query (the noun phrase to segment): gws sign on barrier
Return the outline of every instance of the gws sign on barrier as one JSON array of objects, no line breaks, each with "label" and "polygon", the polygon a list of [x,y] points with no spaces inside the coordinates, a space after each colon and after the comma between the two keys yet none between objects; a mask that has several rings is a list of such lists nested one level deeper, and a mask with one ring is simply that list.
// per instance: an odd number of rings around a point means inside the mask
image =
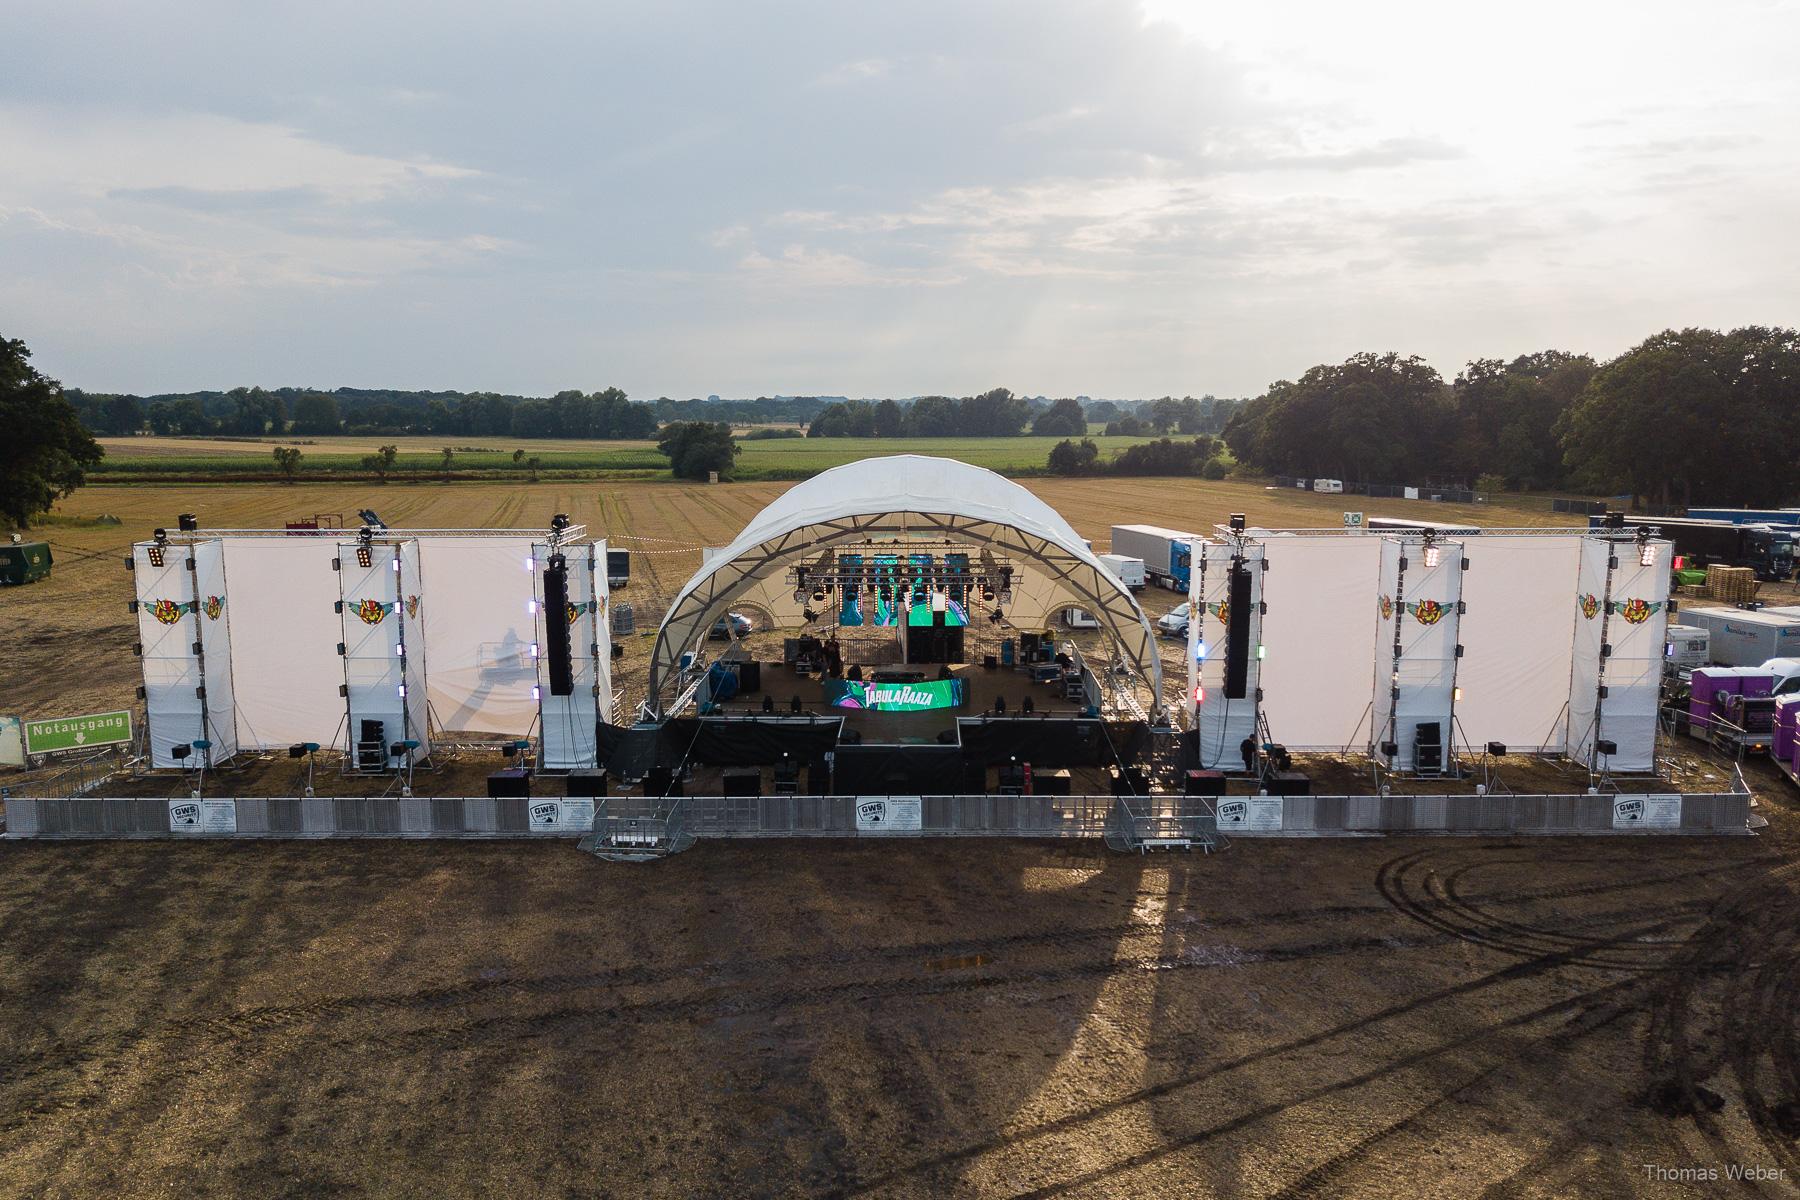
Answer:
[{"label": "gws sign on barrier", "polygon": [[922,830],[922,798],[918,796],[886,796],[882,797],[857,797],[855,811],[857,832],[862,833],[916,833]]}]

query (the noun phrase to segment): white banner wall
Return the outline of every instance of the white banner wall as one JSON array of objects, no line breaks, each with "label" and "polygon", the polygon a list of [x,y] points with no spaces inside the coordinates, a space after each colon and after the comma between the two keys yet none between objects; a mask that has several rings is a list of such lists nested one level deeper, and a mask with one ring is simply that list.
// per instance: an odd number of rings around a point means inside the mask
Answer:
[{"label": "white banner wall", "polygon": [[1520,753],[1562,752],[1572,662],[1575,615],[1572,599],[1583,537],[1579,535],[1507,535],[1486,533],[1466,539],[1463,552],[1472,564],[1462,586],[1466,612],[1459,632],[1465,651],[1457,677],[1463,696],[1457,707],[1458,746],[1476,751],[1495,740]]},{"label": "white banner wall", "polygon": [[[226,623],[221,550],[216,540],[196,543],[169,543],[157,550],[151,542],[133,546],[134,578],[151,763],[156,768],[208,766],[228,760],[237,751],[228,628]],[[208,742],[183,759],[175,757],[171,748]],[[161,567],[152,562],[153,552],[163,557]]]},{"label": "white banner wall", "polygon": [[1266,605],[1262,640],[1268,654],[1262,665],[1263,707],[1273,739],[1295,751],[1334,751],[1364,747],[1368,739],[1370,666],[1376,661],[1377,595],[1381,538],[1363,535],[1274,536],[1262,541],[1269,566],[1263,580]]},{"label": "white banner wall", "polygon": [[430,665],[427,691],[436,730],[449,732],[484,732],[526,737],[532,730],[537,713],[536,672],[529,650],[535,638],[533,537],[419,537],[423,582],[430,598],[422,613]]},{"label": "white banner wall", "polygon": [[338,545],[341,596],[342,664],[346,695],[347,743],[360,770],[378,770],[405,767],[408,753],[389,754],[394,745],[412,740],[420,744],[409,753],[415,761],[428,755],[426,646],[418,635],[421,611],[429,605],[421,591],[418,545],[412,540],[372,544],[367,567],[361,561],[362,550],[355,542]]},{"label": "white banner wall", "polygon": [[345,678],[335,647],[341,636],[340,619],[335,610],[340,583],[330,564],[337,554],[336,538],[311,536],[277,537],[222,537],[226,604],[230,616],[231,658],[238,738],[245,748],[270,749],[307,741],[340,746],[345,708],[339,689]]},{"label": "white banner wall", "polygon": [[[1383,537],[1377,603],[1376,663],[1369,741],[1371,753],[1381,756],[1392,770],[1418,770],[1416,727],[1422,723],[1438,725],[1439,770],[1447,766],[1452,737],[1463,554],[1461,542],[1438,542],[1428,552],[1421,539]],[[1381,753],[1381,745],[1391,739],[1396,749],[1391,759]]]},{"label": "white banner wall", "polygon": [[[1658,539],[1641,546],[1631,537],[1610,542],[1602,537],[1583,538],[1579,576],[1572,606],[1576,623],[1567,728],[1566,754],[1593,767],[1636,772],[1652,770],[1670,580],[1670,543]],[[1616,753],[1606,756],[1594,753],[1597,740],[1609,740],[1616,744]]]}]

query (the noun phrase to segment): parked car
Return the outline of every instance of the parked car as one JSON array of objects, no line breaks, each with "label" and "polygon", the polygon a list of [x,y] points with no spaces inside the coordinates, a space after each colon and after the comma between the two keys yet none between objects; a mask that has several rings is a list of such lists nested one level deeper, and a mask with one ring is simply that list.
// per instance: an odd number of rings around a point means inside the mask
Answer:
[{"label": "parked car", "polygon": [[1160,618],[1155,624],[1159,634],[1166,637],[1185,637],[1188,631],[1189,619],[1189,603],[1183,603]]},{"label": "parked car", "polygon": [[709,634],[709,640],[726,640],[748,636],[753,631],[753,624],[749,617],[737,612],[729,612],[715,622]]}]

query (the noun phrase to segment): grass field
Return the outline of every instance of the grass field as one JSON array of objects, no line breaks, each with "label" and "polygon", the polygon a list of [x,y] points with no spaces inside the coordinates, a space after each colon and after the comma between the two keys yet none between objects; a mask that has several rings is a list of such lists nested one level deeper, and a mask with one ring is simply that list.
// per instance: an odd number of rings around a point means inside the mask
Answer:
[{"label": "grass field", "polygon": [[[651,442],[449,437],[337,437],[252,440],[136,437],[100,439],[107,457],[96,477],[154,478],[172,476],[195,479],[275,474],[270,450],[277,445],[299,445],[303,479],[328,473],[366,475],[362,460],[384,443],[399,449],[394,478],[442,478],[441,449],[448,444],[454,450],[453,475],[524,476],[526,471],[512,460],[515,452],[541,459],[540,474],[627,478],[667,476],[668,461]],[[741,480],[796,480],[861,458],[906,453],[945,456],[1012,474],[1041,471],[1057,438],[1024,436],[1007,438],[778,439],[741,440],[736,476]],[[1150,437],[1094,437],[1105,458]]]}]

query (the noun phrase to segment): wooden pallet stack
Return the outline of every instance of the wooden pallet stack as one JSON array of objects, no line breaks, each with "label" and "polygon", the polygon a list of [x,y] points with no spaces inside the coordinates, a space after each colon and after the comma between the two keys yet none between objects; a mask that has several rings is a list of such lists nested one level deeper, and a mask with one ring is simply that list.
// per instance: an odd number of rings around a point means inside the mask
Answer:
[{"label": "wooden pallet stack", "polygon": [[1759,585],[1751,568],[1726,566],[1715,564],[1707,567],[1707,592],[1712,599],[1726,603],[1741,603],[1755,599]]}]

